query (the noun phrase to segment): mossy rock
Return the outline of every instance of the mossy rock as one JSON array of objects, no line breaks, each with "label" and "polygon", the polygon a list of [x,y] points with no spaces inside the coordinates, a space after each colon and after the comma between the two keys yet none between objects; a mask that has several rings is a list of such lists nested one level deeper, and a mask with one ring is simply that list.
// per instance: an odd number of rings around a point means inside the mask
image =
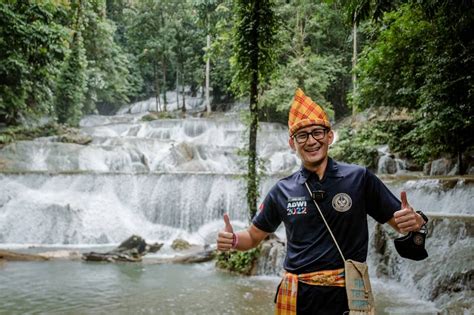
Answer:
[{"label": "mossy rock", "polygon": [[190,248],[191,246],[192,245],[188,242],[182,239],[175,239],[172,244],[171,247],[175,250],[185,250]]},{"label": "mossy rock", "polygon": [[89,144],[93,140],[91,136],[83,133],[77,128],[71,127],[64,125],[60,125],[56,123],[50,123],[45,125],[37,127],[14,126],[3,129],[0,132],[0,148],[10,143],[25,140],[30,140],[41,137],[57,136],[59,142],[80,144],[85,145]]},{"label": "mossy rock", "polygon": [[149,112],[149,113],[145,115],[140,119],[143,121],[152,121],[162,119],[170,119],[174,118],[172,114],[169,112]]}]

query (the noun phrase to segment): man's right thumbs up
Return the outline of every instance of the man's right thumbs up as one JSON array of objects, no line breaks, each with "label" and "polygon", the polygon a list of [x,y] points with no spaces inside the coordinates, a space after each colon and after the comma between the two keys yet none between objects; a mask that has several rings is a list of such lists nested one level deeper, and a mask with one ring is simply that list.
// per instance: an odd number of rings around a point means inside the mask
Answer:
[{"label": "man's right thumbs up", "polygon": [[217,244],[217,249],[221,251],[228,251],[234,247],[235,245],[236,240],[236,236],[233,232],[233,228],[230,222],[229,216],[226,212],[223,217],[224,219],[225,226],[224,230],[223,230],[218,233]]},{"label": "man's right thumbs up", "polygon": [[229,217],[227,213],[226,212],[223,216],[225,224],[225,229],[224,231],[226,232],[233,233],[233,228],[230,222],[230,221]]}]

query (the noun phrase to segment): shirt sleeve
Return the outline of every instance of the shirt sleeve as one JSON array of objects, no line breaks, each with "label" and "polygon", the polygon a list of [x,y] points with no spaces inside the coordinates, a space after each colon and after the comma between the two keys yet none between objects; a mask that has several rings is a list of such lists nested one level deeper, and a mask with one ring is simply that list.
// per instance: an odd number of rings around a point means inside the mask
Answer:
[{"label": "shirt sleeve", "polygon": [[401,203],[380,179],[368,170],[366,168],[365,188],[366,204],[367,213],[379,223],[385,223],[390,220],[393,216],[394,212],[401,209]]},{"label": "shirt sleeve", "polygon": [[252,221],[255,226],[261,230],[268,233],[273,233],[277,229],[281,222],[281,218],[278,212],[278,208],[274,198],[277,190],[275,185],[267,195],[264,200],[259,207],[259,211]]}]

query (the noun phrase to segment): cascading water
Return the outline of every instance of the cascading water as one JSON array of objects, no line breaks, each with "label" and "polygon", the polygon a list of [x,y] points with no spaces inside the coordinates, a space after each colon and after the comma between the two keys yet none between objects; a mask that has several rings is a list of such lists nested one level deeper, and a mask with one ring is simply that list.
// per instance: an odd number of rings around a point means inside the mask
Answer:
[{"label": "cascading water", "polygon": [[[125,114],[116,123],[109,117],[87,117],[82,122],[82,130],[93,137],[92,143],[86,146],[48,141],[44,139],[18,142],[5,147],[0,154],[0,158],[4,163],[5,171],[0,177],[1,192],[0,197],[0,243],[70,244],[89,244],[118,243],[134,232],[148,239],[167,242],[178,236],[190,239],[200,229],[210,227],[210,231],[200,231],[205,239],[214,233],[213,222],[220,223],[223,212],[229,212],[233,218],[242,222],[247,221],[244,183],[240,177],[245,161],[236,154],[243,141],[244,126],[231,118],[211,119],[175,119],[146,122],[137,121],[136,116],[129,115],[129,123],[124,123]],[[287,172],[297,166],[296,157],[289,152],[282,152],[286,145],[281,135],[285,131],[282,126],[275,124],[262,124],[261,135],[269,140],[268,145],[260,144],[260,156],[267,161],[267,172]],[[281,151],[280,155],[272,156],[273,151]],[[269,189],[265,182],[262,189]]]},{"label": "cascading water", "polygon": [[378,148],[379,157],[377,165],[377,174],[398,174],[402,172],[406,169],[405,161],[401,159],[394,157],[389,151],[389,145],[384,145]]},{"label": "cascading water", "polygon": [[[0,150],[0,164],[3,170],[0,174],[0,246],[15,245],[83,245],[116,244],[133,234],[139,234],[148,241],[170,243],[178,237],[196,244],[213,244],[217,231],[223,227],[222,214],[228,211],[236,229],[244,227],[248,221],[245,180],[241,177],[245,172],[246,160],[237,154],[238,149],[243,147],[246,129],[233,114],[216,118],[195,118],[142,121],[143,111],[154,107],[148,103],[140,103],[123,110],[117,116],[88,116],[81,121],[81,130],[94,140],[88,145],[61,143],[54,137],[13,143]],[[390,240],[397,236],[387,229],[374,229],[375,224],[371,224],[372,246],[369,262],[375,277],[395,279],[426,300],[435,300],[440,309],[453,303],[451,296],[459,302],[451,309],[472,311],[473,294],[472,273],[473,251],[473,179],[404,179],[391,177],[384,180],[395,194],[406,189],[410,204],[434,217],[426,245],[431,257],[423,262],[411,262],[398,257]],[[264,196],[277,179],[298,169],[298,159],[288,148],[286,127],[278,124],[261,123],[257,147],[266,175],[261,182],[260,195]],[[259,274],[278,274],[281,270],[282,253],[274,250],[268,254],[271,260],[260,265]]]}]

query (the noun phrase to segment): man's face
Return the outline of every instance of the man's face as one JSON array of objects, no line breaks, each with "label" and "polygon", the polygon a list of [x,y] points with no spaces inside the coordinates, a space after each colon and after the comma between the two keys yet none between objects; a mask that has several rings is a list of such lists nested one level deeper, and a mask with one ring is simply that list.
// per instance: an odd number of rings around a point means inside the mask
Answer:
[{"label": "man's face", "polygon": [[333,143],[334,135],[332,130],[328,130],[324,127],[319,125],[312,125],[299,129],[289,140],[289,144],[292,149],[296,151],[304,166],[309,169],[320,166],[322,162],[327,159],[329,145]]}]

